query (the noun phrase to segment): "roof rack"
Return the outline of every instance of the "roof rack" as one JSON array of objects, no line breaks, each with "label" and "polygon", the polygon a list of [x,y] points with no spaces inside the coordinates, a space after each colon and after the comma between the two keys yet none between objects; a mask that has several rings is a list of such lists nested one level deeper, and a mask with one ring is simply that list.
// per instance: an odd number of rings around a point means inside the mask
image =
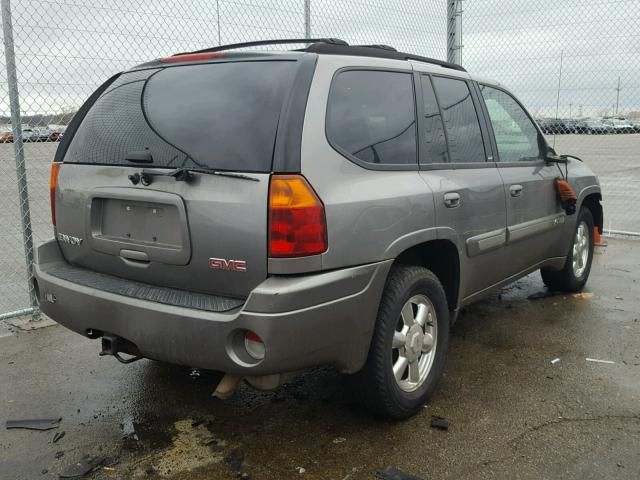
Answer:
[{"label": "roof rack", "polygon": [[354,45],[351,47],[357,47],[376,48],[386,50],[394,52],[397,52],[397,49],[391,46],[383,44],[372,44],[370,45]]},{"label": "roof rack", "polygon": [[348,46],[347,42],[343,40],[335,38],[305,38],[303,39],[284,39],[264,40],[223,45],[195,51],[187,53],[204,53],[222,51],[256,46],[269,45],[301,44],[317,43],[335,45]]},{"label": "roof rack", "polygon": [[[346,41],[335,38],[306,38],[302,39],[284,39],[264,40],[223,45],[184,53],[203,53],[223,51],[265,45],[310,44],[305,48],[296,51],[326,54],[348,55],[385,58],[403,60],[410,60],[433,64],[443,67],[465,72],[467,71],[462,66],[444,61],[427,57],[397,51],[394,47],[382,44],[368,45],[356,45],[350,46]],[[183,55],[183,53],[173,55]]]},{"label": "roof rack", "polygon": [[433,64],[443,67],[465,72],[467,70],[459,65],[445,61],[398,51],[393,48],[386,45],[356,45],[352,46],[340,44],[314,43],[301,51],[313,52],[323,54],[351,55],[394,59],[403,60],[410,60]]}]

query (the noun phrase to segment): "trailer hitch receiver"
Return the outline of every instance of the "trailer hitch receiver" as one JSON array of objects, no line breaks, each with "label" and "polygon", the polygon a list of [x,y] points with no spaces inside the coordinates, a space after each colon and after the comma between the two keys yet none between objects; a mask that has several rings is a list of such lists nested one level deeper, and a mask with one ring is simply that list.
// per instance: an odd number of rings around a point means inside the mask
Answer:
[{"label": "trailer hitch receiver", "polygon": [[[103,356],[110,355],[115,357],[120,362],[124,364],[132,363],[143,358],[139,353],[137,347],[130,341],[114,335],[106,334],[101,337],[102,350],[98,355]],[[121,353],[125,353],[132,356],[129,357],[123,357]]]}]

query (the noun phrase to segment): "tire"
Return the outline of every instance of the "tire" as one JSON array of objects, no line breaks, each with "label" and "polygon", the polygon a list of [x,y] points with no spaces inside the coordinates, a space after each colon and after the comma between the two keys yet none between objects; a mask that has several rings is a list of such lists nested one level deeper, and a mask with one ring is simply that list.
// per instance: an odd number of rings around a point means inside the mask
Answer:
[{"label": "tire", "polygon": [[[541,269],[541,275],[544,283],[551,291],[576,292],[581,290],[587,282],[590,272],[592,263],[594,247],[594,220],[591,212],[588,208],[582,207],[579,212],[570,248],[566,258],[565,264],[562,270]],[[586,245],[581,246],[577,245],[578,237],[584,238],[579,233],[581,227],[586,229]],[[576,261],[574,264],[574,252],[576,257]]]},{"label": "tire", "polygon": [[[382,296],[368,357],[364,368],[352,378],[362,403],[375,414],[397,420],[406,419],[420,410],[432,395],[442,374],[448,344],[449,330],[449,313],[445,292],[438,278],[426,268],[415,266],[398,266],[392,268]],[[399,372],[399,381],[394,373],[394,364]],[[404,361],[399,358],[404,355],[407,367],[400,366]],[[422,327],[415,319],[425,319]]]}]

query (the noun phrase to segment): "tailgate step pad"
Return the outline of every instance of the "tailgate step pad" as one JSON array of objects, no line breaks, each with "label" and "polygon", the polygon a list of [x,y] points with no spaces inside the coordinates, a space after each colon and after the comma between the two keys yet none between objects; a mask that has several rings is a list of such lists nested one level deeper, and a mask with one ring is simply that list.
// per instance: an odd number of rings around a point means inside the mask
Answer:
[{"label": "tailgate step pad", "polygon": [[164,287],[160,287],[100,273],[70,265],[64,265],[55,267],[45,273],[70,282],[115,294],[180,307],[216,312],[223,312],[231,310],[244,304],[244,300],[208,294],[199,293]]}]

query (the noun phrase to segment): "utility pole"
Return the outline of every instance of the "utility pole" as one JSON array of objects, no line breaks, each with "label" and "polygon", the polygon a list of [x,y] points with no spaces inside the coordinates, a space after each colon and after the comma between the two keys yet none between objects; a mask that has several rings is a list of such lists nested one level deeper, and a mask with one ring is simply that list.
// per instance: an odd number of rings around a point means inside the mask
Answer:
[{"label": "utility pole", "polygon": [[216,0],[216,7],[217,27],[217,34],[218,46],[222,45],[221,44],[221,34],[220,21],[220,17],[219,0]]},{"label": "utility pole", "polygon": [[311,8],[310,1],[312,0],[304,0],[304,22],[305,34],[305,38],[311,38]]},{"label": "utility pole", "polygon": [[560,97],[561,81],[562,77],[563,57],[563,50],[561,50],[560,57],[559,75],[558,79],[557,96],[556,109],[555,118],[557,121],[558,117],[559,103]]},{"label": "utility pole", "polygon": [[569,118],[572,118],[572,105],[574,104],[570,103],[569,104]]},{"label": "utility pole", "polygon": [[616,98],[615,111],[615,115],[619,114],[618,113],[619,103],[620,89],[621,91],[620,81],[620,77],[619,75],[616,91]]},{"label": "utility pole", "polygon": [[[557,122],[558,118],[559,108],[560,94],[562,74],[563,58],[563,50],[561,50],[560,59],[559,75],[558,80],[557,97],[556,104],[555,119]],[[553,143],[552,147],[555,148],[555,142],[556,136],[554,132],[553,139]]]},{"label": "utility pole", "polygon": [[460,7],[462,0],[447,0],[447,62],[461,64],[462,62],[462,24],[461,19],[462,15],[462,11]]}]

